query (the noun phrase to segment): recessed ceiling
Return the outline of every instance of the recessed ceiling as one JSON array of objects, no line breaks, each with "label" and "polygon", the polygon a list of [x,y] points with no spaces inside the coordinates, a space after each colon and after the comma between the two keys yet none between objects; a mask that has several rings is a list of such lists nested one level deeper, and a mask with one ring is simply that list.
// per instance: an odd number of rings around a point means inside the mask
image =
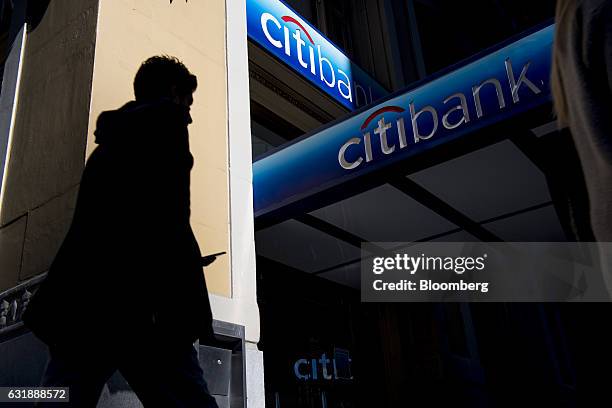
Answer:
[{"label": "recessed ceiling", "polygon": [[551,201],[544,174],[511,142],[506,140],[410,175],[409,178],[416,182],[435,195],[464,214],[476,221],[481,221]]},{"label": "recessed ceiling", "polygon": [[458,228],[453,224],[400,191],[386,184],[381,186],[310,213],[310,214],[371,242],[410,242]]}]

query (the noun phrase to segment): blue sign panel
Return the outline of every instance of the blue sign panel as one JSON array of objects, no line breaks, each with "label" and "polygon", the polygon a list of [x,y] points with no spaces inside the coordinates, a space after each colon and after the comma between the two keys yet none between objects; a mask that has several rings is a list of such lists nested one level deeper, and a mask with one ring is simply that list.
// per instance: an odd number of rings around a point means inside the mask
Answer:
[{"label": "blue sign panel", "polygon": [[392,164],[500,121],[514,116],[550,101],[549,81],[554,27],[548,26],[481,58],[417,87],[390,97],[378,104],[302,139],[253,163],[255,216],[260,215],[351,179]]},{"label": "blue sign panel", "polygon": [[386,90],[355,64],[341,51],[297,13],[279,0],[247,0],[247,29],[249,38],[286,64],[298,73],[341,104],[350,110],[367,105],[388,94]]}]

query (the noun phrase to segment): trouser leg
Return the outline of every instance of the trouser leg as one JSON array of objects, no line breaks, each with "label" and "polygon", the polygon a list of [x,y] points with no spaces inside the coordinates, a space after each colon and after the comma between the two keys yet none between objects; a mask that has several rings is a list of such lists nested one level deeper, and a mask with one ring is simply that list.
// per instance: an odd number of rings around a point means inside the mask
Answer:
[{"label": "trouser leg", "polygon": [[57,407],[68,408],[72,407],[85,408],[95,408],[104,385],[116,368],[107,360],[93,358],[82,352],[72,352],[51,350],[49,360],[41,383],[42,387],[69,387],[69,402],[54,403],[50,402],[38,402],[36,407]]},{"label": "trouser leg", "polygon": [[214,398],[210,394],[201,369],[194,346],[189,343],[184,344],[162,346],[154,350],[150,350],[145,347],[139,352],[132,353],[120,362],[119,369],[122,374],[146,408],[156,407],[175,408],[183,407],[188,408],[196,407],[200,408],[218,408]]}]

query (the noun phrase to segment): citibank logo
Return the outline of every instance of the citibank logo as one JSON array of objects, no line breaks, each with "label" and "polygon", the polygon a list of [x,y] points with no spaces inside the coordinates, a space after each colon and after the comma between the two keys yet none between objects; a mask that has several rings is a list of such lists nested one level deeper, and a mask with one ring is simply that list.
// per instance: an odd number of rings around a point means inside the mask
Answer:
[{"label": "citibank logo", "polygon": [[[361,136],[348,139],[338,150],[338,162],[343,169],[352,170],[375,159],[372,138],[376,139],[380,148],[375,149],[376,153],[384,157],[406,148],[411,144],[415,145],[435,137],[441,127],[447,131],[451,131],[467,124],[474,119],[469,107],[471,104],[477,120],[492,112],[498,112],[506,108],[507,103],[504,96],[502,81],[496,78],[489,78],[471,87],[471,94],[468,98],[463,92],[455,92],[443,99],[441,103],[437,101],[418,109],[408,93],[406,98],[407,108],[396,105],[383,106],[372,113],[360,125]],[[519,90],[522,86],[537,96],[542,90],[526,76],[531,62],[527,62],[522,68],[517,80],[509,57],[504,61],[508,91],[514,104],[520,103]],[[483,92],[489,92],[489,100],[495,101],[484,106],[482,96]],[[411,132],[411,138],[407,136],[406,124],[407,122]],[[371,129],[373,121],[376,125]]]},{"label": "citibank logo", "polygon": [[351,103],[355,100],[355,106],[364,106],[372,102],[373,98],[371,86],[362,85],[351,79],[351,74],[337,66],[329,56],[325,55],[320,44],[316,44],[305,24],[294,17],[287,15],[282,16],[280,20],[268,12],[261,13],[260,22],[261,28],[268,43],[282,52],[290,59],[294,59],[314,80],[333,91],[337,91],[342,99]]},{"label": "citibank logo", "polygon": [[294,364],[294,371],[295,377],[299,380],[309,381],[326,380],[353,380],[350,367],[352,361],[349,355],[348,351],[344,350],[331,359],[327,357],[326,353],[322,354],[320,359],[315,358],[309,359],[304,358],[297,360]]}]

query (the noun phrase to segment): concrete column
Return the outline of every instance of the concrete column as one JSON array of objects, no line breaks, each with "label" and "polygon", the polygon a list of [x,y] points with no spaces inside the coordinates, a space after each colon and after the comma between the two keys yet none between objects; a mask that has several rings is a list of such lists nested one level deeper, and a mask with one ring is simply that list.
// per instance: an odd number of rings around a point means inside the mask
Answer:
[{"label": "concrete column", "polygon": [[265,404],[263,362],[263,353],[257,349],[256,344],[259,339],[259,311],[256,298],[256,272],[253,205],[250,109],[246,14],[246,0],[226,1],[226,37],[228,84],[229,168],[230,192],[230,212],[232,264],[232,299],[214,297],[211,301],[215,318],[243,324],[246,330],[247,402],[249,408],[263,408]]}]

